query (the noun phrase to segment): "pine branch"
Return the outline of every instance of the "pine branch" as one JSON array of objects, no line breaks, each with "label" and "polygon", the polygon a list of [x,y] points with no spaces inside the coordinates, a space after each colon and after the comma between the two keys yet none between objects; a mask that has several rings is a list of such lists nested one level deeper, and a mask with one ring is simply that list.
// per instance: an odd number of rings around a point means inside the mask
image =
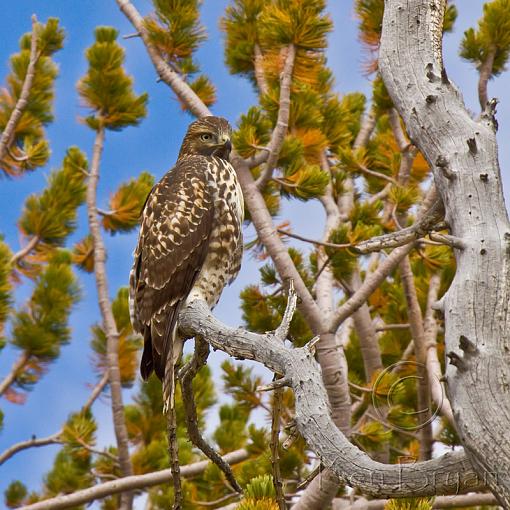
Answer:
[{"label": "pine branch", "polygon": [[[118,356],[119,335],[116,325],[109,296],[108,285],[106,273],[106,255],[97,212],[97,187],[99,176],[99,167],[104,144],[105,130],[101,125],[97,131],[93,151],[91,166],[87,184],[87,194],[86,199],[90,232],[93,239],[94,251],[94,269],[99,305],[107,341],[107,356],[109,380],[111,393],[113,421],[119,456],[120,469],[124,477],[132,474],[132,468],[129,455],[128,438],[124,414]],[[132,505],[132,494],[127,493],[122,496],[122,508],[130,509]]]},{"label": "pine branch", "polygon": [[141,37],[160,79],[168,85],[193,114],[199,117],[213,115],[191,88],[170,66],[162,57],[158,50],[154,47],[150,41],[143,17],[129,0],[116,0],[119,7],[132,24]]},{"label": "pine branch", "polygon": [[194,445],[198,448],[213,462],[222,470],[234,490],[238,493],[242,493],[242,489],[235,478],[229,464],[205,441],[198,428],[198,418],[194,398],[192,382],[201,367],[206,364],[209,353],[209,344],[202,339],[198,337],[195,340],[195,350],[192,359],[186,365],[179,374],[181,381],[183,405],[184,407],[186,424],[189,438]]},{"label": "pine branch", "polygon": [[232,155],[231,160],[236,170],[243,192],[243,196],[259,238],[270,256],[282,281],[291,280],[293,281],[300,300],[299,309],[314,334],[320,334],[324,327],[322,313],[309,291],[296,268],[288,252],[287,248],[278,235],[277,231],[264,199],[254,181],[246,162],[237,155]]},{"label": "pine branch", "polygon": [[5,157],[8,147],[12,142],[16,127],[27,106],[35,75],[35,67],[40,57],[40,52],[37,51],[37,35],[36,31],[37,23],[37,19],[34,13],[31,20],[32,26],[30,52],[29,62],[19,97],[0,138],[0,161]]},{"label": "pine branch", "polygon": [[5,393],[16,380],[16,379],[24,369],[30,358],[30,354],[26,351],[23,351],[18,358],[13,364],[10,371],[4,378],[0,383],[0,396],[4,395]]},{"label": "pine branch", "polygon": [[[29,448],[45,446],[51,444],[61,443],[60,437],[64,430],[62,427],[58,432],[46,437],[38,439],[34,436],[30,439],[25,441],[19,442],[13,445],[0,454],[0,465],[1,465],[17,453]],[[106,372],[98,383],[97,383],[87,401],[84,405],[81,410],[83,412],[87,411],[93,404],[108,382],[108,375]]]},{"label": "pine branch", "polygon": [[488,82],[492,74],[495,59],[497,51],[496,47],[492,46],[486,55],[485,59],[479,67],[478,95],[481,108],[482,112],[486,111],[488,100],[488,95],[487,88]]},{"label": "pine branch", "polygon": [[269,154],[263,171],[260,177],[257,179],[256,184],[259,189],[263,189],[271,178],[273,171],[277,164],[281,148],[287,133],[290,114],[290,98],[291,92],[292,76],[296,54],[296,48],[293,44],[289,44],[287,48],[284,65],[280,80],[279,110],[276,125],[272,133],[269,145]]},{"label": "pine branch", "polygon": [[40,447],[52,444],[58,444],[62,442],[60,437],[62,430],[61,430],[56,433],[46,437],[42,438],[37,438],[34,436],[30,439],[25,441],[19,442],[15,444],[3,451],[0,455],[0,465],[1,465],[17,453],[26,449],[34,447]]},{"label": "pine branch", "polygon": [[264,95],[268,93],[269,87],[265,75],[263,67],[263,63],[264,57],[261,50],[259,44],[254,44],[254,69],[255,77],[260,94]]},{"label": "pine branch", "polygon": [[[141,475],[134,475],[99,484],[89,488],[77,491],[73,493],[59,496],[19,508],[22,510],[58,510],[75,507],[95,500],[105,498],[116,494],[134,491],[138,489],[145,489],[149,487],[166,483],[172,479],[172,469],[163,470]],[[200,461],[181,467],[181,471],[182,477],[191,478],[200,475],[209,467],[209,461]],[[222,459],[231,464],[235,464],[245,461],[249,456],[248,452],[244,449],[239,449],[225,455]]]},{"label": "pine branch", "polygon": [[38,244],[41,239],[37,236],[33,236],[25,246],[13,255],[10,262],[13,266],[18,263],[24,259]]}]

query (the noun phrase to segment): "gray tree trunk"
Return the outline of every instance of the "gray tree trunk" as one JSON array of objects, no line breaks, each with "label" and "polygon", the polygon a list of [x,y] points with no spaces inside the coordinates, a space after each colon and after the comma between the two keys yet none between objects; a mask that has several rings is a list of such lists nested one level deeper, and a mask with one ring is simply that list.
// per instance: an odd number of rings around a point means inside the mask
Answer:
[{"label": "gray tree trunk", "polygon": [[379,66],[388,91],[405,123],[412,142],[422,151],[432,168],[437,189],[445,205],[447,223],[462,249],[455,249],[457,271],[453,283],[439,305],[444,312],[446,327],[446,351],[451,363],[446,370],[447,390],[460,436],[466,452],[481,480],[486,483],[503,506],[510,509],[510,398],[510,335],[508,305],[510,294],[510,226],[503,198],[496,140],[496,126],[491,103],[478,121],[473,119],[466,109],[459,91],[449,80],[443,67],[441,55],[442,20],[445,4],[444,0],[386,0]]}]

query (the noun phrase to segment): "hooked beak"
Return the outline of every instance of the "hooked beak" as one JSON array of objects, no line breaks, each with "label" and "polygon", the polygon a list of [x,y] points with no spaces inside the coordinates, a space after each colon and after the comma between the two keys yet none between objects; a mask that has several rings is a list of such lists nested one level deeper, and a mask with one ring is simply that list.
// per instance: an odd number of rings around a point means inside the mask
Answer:
[{"label": "hooked beak", "polygon": [[229,136],[225,134],[222,134],[219,139],[220,144],[229,152],[232,150],[232,146],[231,141]]}]

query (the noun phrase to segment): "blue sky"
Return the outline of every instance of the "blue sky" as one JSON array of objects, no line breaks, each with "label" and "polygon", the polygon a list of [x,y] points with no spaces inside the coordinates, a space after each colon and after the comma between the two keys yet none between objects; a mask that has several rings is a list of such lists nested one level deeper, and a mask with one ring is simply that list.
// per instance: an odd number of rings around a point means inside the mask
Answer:
[{"label": "blue sky", "polygon": [[[4,82],[9,55],[18,50],[19,36],[30,29],[30,15],[35,12],[42,22],[50,16],[59,17],[67,35],[64,49],[55,56],[61,69],[56,88],[55,121],[48,129],[52,152],[50,164],[21,180],[0,180],[0,229],[15,251],[19,246],[19,236],[16,225],[26,195],[42,189],[50,170],[60,165],[67,147],[77,145],[90,156],[94,134],[76,120],[86,112],[80,105],[74,84],[87,70],[83,51],[92,43],[94,26],[113,25],[122,35],[134,32],[113,0],[72,1],[68,0],[22,0],[3,4],[0,26],[2,41],[0,48],[0,80]],[[173,165],[181,139],[191,118],[182,111],[167,86],[156,82],[156,75],[139,39],[120,40],[127,52],[126,69],[134,75],[136,92],[149,92],[148,116],[138,128],[130,128],[120,133],[108,133],[102,163],[98,206],[105,208],[110,194],[123,182],[146,169],[159,178]],[[0,452],[15,442],[29,438],[33,434],[40,437],[56,432],[70,412],[76,410],[84,403],[95,380],[90,363],[89,326],[100,319],[92,276],[79,274],[84,298],[72,315],[73,339],[62,351],[62,355],[29,395],[24,406],[1,402],[5,417],[4,429],[0,436]],[[204,0],[202,19],[210,37],[196,55],[203,68],[216,85],[218,101],[212,110],[233,122],[256,101],[251,85],[245,80],[229,75],[223,63],[223,39],[218,27],[219,20],[228,2],[224,0]],[[357,40],[357,24],[352,14],[352,2],[345,0],[331,0],[328,7],[335,24],[328,52],[328,63],[335,73],[338,92],[345,93],[359,90],[369,95],[371,86],[362,73],[363,53]],[[461,89],[469,108],[477,113],[476,73],[470,65],[460,60],[457,55],[461,35],[466,28],[475,24],[482,11],[482,0],[458,3],[459,15],[454,32],[445,38],[445,60],[448,73]],[[38,489],[43,474],[51,465],[57,446],[24,451],[0,467],[0,488],[2,492],[11,480],[19,478],[31,488]],[[127,282],[136,234],[107,237],[109,278],[111,294]],[[238,280],[225,291],[216,312],[219,317],[230,324],[239,324],[242,318],[237,304],[239,292],[247,283],[257,281],[256,262],[247,256]],[[508,108],[510,97],[508,76],[504,75],[489,84],[489,94],[500,99],[499,114],[502,173],[508,189],[508,151],[506,145],[509,133]],[[315,237],[322,228],[322,212],[315,203],[285,205],[280,220],[291,218],[295,231]],[[104,399],[93,407],[100,426],[99,445],[109,443],[113,438],[108,400]],[[14,349],[6,348],[0,355],[0,378],[5,375],[16,356]],[[85,212],[80,210],[80,227],[73,240],[80,239],[86,227]],[[135,3],[142,12],[148,12],[151,4],[146,0],[139,0]],[[223,357],[217,353],[212,362],[216,368]],[[249,240],[253,235],[249,230],[246,235]]]}]

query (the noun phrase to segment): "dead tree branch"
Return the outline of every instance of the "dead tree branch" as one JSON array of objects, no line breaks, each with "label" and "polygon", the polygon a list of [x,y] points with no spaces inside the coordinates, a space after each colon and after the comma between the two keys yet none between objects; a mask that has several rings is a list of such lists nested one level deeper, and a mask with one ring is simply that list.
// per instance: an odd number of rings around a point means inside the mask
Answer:
[{"label": "dead tree branch", "polygon": [[236,480],[229,464],[205,441],[198,428],[198,418],[195,403],[192,382],[201,367],[206,364],[209,353],[209,344],[199,337],[195,338],[195,350],[192,358],[183,368],[179,375],[181,381],[182,393],[186,424],[189,438],[194,445],[198,448],[213,462],[222,470],[233,489],[238,493],[242,493],[242,489]]},{"label": "dead tree branch", "polygon": [[[39,439],[34,436],[28,440],[16,443],[8,448],[0,454],[0,465],[19,452],[34,447],[40,447],[52,444],[62,443],[60,437],[63,432],[63,427],[59,431],[49,436]],[[108,374],[106,373],[94,388],[89,398],[82,408],[82,412],[83,412],[89,409],[107,384],[108,380]]]},{"label": "dead tree branch", "polygon": [[389,248],[395,248],[412,242],[428,234],[444,217],[444,208],[441,200],[439,198],[434,201],[429,209],[411,226],[398,231],[387,234],[370,239],[357,244],[353,249],[359,253],[364,254]]},{"label": "dead tree branch", "polygon": [[[281,374],[289,380],[295,394],[297,427],[309,446],[319,457],[325,466],[333,471],[344,482],[359,489],[365,494],[396,497],[445,494],[460,490],[473,490],[481,485],[473,471],[464,453],[452,452],[432,460],[415,464],[389,465],[376,462],[348,441],[329,417],[327,397],[316,362],[308,347],[292,349],[275,340],[273,333],[262,335],[226,326],[213,317],[204,301],[194,301],[180,313],[179,320],[181,331],[186,334],[203,336],[214,348],[219,349],[234,357],[258,361],[274,372]],[[294,310],[291,302],[287,310]],[[432,479],[435,483],[423,483]],[[451,485],[453,475],[456,483]]]},{"label": "dead tree branch", "polygon": [[[172,479],[172,469],[167,469],[142,475],[135,475],[118,479],[104,483],[66,495],[59,496],[22,507],[18,510],[58,510],[75,507],[95,500],[104,498],[112,495],[146,488],[166,483]],[[209,465],[209,461],[205,460],[181,467],[181,475],[186,478],[190,478],[199,475],[204,472]],[[250,456],[245,449],[239,449],[225,455],[223,459],[230,464],[234,464],[242,462]]]}]

